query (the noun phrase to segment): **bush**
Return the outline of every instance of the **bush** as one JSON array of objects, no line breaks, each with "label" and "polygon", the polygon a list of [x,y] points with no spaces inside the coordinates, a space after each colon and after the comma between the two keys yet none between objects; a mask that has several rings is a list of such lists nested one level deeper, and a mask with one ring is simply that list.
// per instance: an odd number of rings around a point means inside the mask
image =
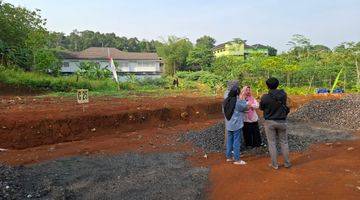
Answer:
[{"label": "bush", "polygon": [[47,49],[42,49],[38,51],[34,55],[36,63],[35,64],[35,70],[39,72],[48,73],[50,73],[54,75],[59,75],[61,70],[61,63],[60,61],[53,52]]},{"label": "bush", "polygon": [[314,94],[315,88],[310,88],[310,89],[307,87],[284,87],[283,89],[288,93],[286,94],[297,95],[301,95]]},{"label": "bush", "polygon": [[93,91],[106,91],[117,90],[117,84],[110,79],[98,80],[92,80],[81,78],[79,81],[75,76],[57,77],[53,77],[49,75],[37,72],[25,72],[19,69],[5,69],[3,67],[0,71],[0,81],[6,84],[19,86],[33,89],[38,90],[58,92],[66,92],[73,91],[79,89],[86,88]]},{"label": "bush", "polygon": [[110,77],[112,73],[107,69],[104,69],[100,68],[100,64],[93,62],[81,62],[79,68],[76,72],[76,74],[85,78],[95,80],[105,79]]},{"label": "bush", "polygon": [[152,78],[148,77],[140,80],[138,80],[138,84],[144,86],[152,86],[161,87],[165,87],[171,84],[170,80],[164,77],[165,78]]},{"label": "bush", "polygon": [[202,83],[207,85],[212,88],[214,88],[218,85],[225,85],[225,82],[223,78],[219,76],[207,71],[205,71],[189,72],[181,71],[176,74],[179,78],[184,79],[184,81],[194,81]]}]

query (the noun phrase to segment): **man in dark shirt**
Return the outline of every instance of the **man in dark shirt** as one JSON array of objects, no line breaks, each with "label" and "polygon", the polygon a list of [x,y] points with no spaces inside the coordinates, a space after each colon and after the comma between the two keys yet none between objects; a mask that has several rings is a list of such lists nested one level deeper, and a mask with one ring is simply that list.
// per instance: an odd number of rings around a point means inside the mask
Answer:
[{"label": "man in dark shirt", "polygon": [[286,92],[283,90],[278,90],[279,81],[275,78],[270,78],[265,82],[269,90],[268,94],[264,94],[261,99],[260,104],[260,108],[263,112],[265,121],[264,123],[265,131],[267,138],[269,151],[271,158],[272,162],[270,166],[275,169],[279,168],[277,160],[276,136],[278,133],[279,140],[281,147],[281,151],[285,161],[284,166],[290,169],[291,165],[289,158],[288,136],[286,130],[286,120],[289,109],[286,104],[287,96]]}]

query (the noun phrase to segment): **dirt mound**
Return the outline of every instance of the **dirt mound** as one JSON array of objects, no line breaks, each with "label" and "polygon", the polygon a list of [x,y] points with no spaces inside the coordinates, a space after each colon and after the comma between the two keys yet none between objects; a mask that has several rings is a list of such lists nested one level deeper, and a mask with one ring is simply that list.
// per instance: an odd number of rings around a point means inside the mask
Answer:
[{"label": "dirt mound", "polygon": [[5,109],[4,113],[0,113],[0,148],[21,149],[48,144],[53,144],[63,142],[80,140],[106,134],[115,130],[117,134],[157,127],[162,128],[207,119],[218,118],[221,114],[221,105],[217,99],[189,99],[165,98],[163,99],[148,99],[138,103],[130,102],[120,102],[105,101],[98,105],[88,105],[85,112],[82,112],[81,105],[67,102],[54,102],[48,103],[46,108],[40,103],[41,108],[36,109],[38,102],[26,104],[19,106],[10,107],[9,111]]},{"label": "dirt mound", "polygon": [[8,186],[7,189],[0,190],[0,196],[10,199],[23,199],[27,198],[48,199],[117,199],[121,196],[121,199],[199,199],[203,198],[203,191],[207,183],[208,169],[203,167],[192,167],[185,159],[186,155],[181,153],[171,153],[149,154],[142,155],[131,153],[114,156],[78,157],[67,158],[21,168],[12,168],[0,166],[0,186]]},{"label": "dirt mound", "polygon": [[296,113],[292,113],[289,117],[289,119],[294,120],[299,120],[309,122],[319,122],[332,127],[351,129],[356,130],[360,130],[360,95],[349,95],[344,98],[336,100],[325,100],[321,101],[317,100],[311,102],[299,108]]}]

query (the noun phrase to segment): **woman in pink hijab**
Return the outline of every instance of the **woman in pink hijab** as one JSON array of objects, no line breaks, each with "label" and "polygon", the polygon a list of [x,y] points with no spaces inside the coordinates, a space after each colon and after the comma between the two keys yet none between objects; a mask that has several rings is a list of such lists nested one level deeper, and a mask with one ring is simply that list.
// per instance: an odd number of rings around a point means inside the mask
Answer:
[{"label": "woman in pink hijab", "polygon": [[244,118],[243,134],[244,138],[245,144],[248,147],[257,147],[261,146],[262,143],[259,129],[258,120],[259,119],[255,109],[259,108],[259,104],[256,100],[252,95],[250,86],[246,86],[242,88],[240,96],[246,100],[250,106],[249,110],[245,113]]}]

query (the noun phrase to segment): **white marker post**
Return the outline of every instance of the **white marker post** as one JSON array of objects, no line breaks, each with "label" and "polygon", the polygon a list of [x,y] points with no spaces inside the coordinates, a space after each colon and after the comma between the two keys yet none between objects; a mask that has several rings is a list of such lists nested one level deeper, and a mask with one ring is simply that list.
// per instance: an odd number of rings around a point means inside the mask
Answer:
[{"label": "white marker post", "polygon": [[77,91],[77,101],[78,103],[83,105],[83,112],[85,112],[85,104],[89,103],[89,93],[88,89],[80,89],[78,90]]}]

